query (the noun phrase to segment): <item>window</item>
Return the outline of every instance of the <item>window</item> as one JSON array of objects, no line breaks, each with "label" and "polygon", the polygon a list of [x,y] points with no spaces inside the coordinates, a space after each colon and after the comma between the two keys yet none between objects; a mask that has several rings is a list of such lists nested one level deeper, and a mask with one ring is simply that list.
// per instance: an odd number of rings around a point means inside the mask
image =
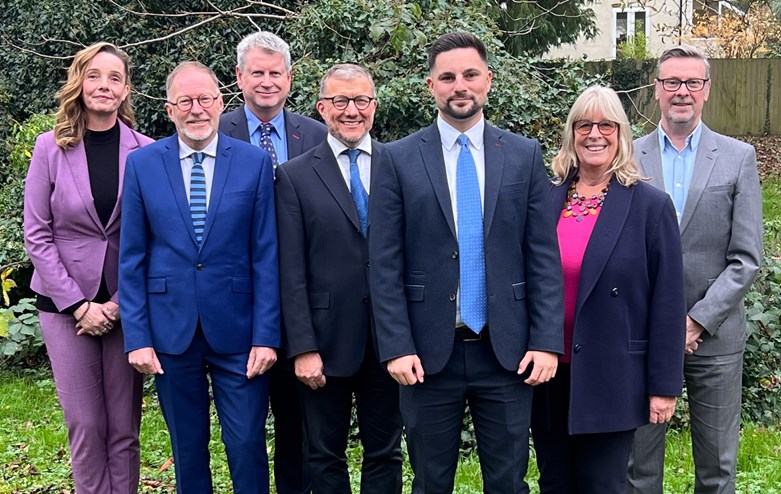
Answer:
[{"label": "window", "polygon": [[627,41],[631,38],[635,38],[640,33],[646,40],[649,36],[648,21],[648,13],[644,8],[635,8],[613,9],[613,20],[614,34],[612,46],[613,55],[615,58],[617,51],[617,47],[622,43]]}]

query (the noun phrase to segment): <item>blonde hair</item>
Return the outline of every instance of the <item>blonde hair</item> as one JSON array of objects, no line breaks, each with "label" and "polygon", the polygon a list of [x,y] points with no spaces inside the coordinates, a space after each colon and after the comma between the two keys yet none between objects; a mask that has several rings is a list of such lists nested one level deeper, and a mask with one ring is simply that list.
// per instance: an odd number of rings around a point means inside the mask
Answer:
[{"label": "blonde hair", "polygon": [[[54,98],[60,103],[55,118],[54,134],[57,145],[63,148],[74,146],[83,139],[86,129],[86,120],[84,103],[82,99],[82,87],[86,71],[94,57],[99,53],[106,52],[115,56],[123,62],[125,70],[125,84],[130,87],[130,63],[129,56],[123,51],[111,43],[105,42],[98,42],[78,52],[68,70],[67,79]],[[129,93],[118,109],[118,118],[132,128],[136,122]]]},{"label": "blonde hair", "polygon": [[630,124],[616,92],[609,88],[596,85],[588,88],[577,98],[570,111],[563,131],[561,148],[552,162],[551,168],[554,174],[554,183],[560,184],[570,176],[578,166],[578,160],[575,147],[574,126],[575,122],[600,113],[605,119],[618,123],[618,150],[615,158],[608,171],[615,174],[617,180],[624,186],[631,186],[641,179],[638,165],[633,156],[633,142]]}]

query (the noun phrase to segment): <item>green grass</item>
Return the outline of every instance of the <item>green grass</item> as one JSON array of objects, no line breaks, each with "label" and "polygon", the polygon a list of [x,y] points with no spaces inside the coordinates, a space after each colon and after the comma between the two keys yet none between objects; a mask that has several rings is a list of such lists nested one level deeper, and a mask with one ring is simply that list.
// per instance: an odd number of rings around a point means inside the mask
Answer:
[{"label": "green grass", "polygon": [[762,181],[763,211],[763,216],[765,231],[765,252],[770,253],[777,253],[781,251],[781,177],[777,176],[766,177]]},{"label": "green grass", "polygon": [[[0,370],[0,494],[22,493],[59,494],[73,492],[66,433],[53,382],[47,371],[18,371]],[[781,494],[781,432],[744,423],[739,457],[738,494]],[[173,467],[159,471],[171,455],[166,427],[155,400],[147,396],[142,427],[142,483],[141,492],[174,493]],[[681,494],[693,491],[693,467],[690,451],[690,436],[686,429],[668,434],[665,487],[666,494]],[[462,457],[457,472],[455,494],[472,494],[482,492],[479,463],[475,454]],[[218,429],[214,426],[211,448],[216,493],[230,493],[229,476]],[[354,444],[348,452],[351,463],[353,491],[358,492],[361,449]],[[534,493],[538,493],[536,486],[537,471],[533,456],[527,478]],[[405,492],[409,492],[412,474],[406,461],[404,470]]]}]

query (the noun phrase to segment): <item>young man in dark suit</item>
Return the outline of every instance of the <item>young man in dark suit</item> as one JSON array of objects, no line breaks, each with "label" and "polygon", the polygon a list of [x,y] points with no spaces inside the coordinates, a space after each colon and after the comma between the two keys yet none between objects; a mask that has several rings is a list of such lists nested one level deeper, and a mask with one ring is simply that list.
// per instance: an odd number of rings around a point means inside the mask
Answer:
[{"label": "young man in dark suit", "polygon": [[440,112],[436,123],[404,139],[387,145],[373,183],[370,207],[370,283],[381,358],[393,378],[401,384],[400,403],[406,431],[411,465],[415,473],[412,493],[452,493],[465,406],[471,407],[486,493],[529,493],[524,477],[528,460],[532,386],[546,381],[555,375],[558,357],[563,348],[563,303],[561,271],[554,220],[548,213],[548,183],[539,143],[493,127],[484,120],[483,112],[492,80],[484,44],[471,33],[451,33],[437,39],[430,50],[428,86]]},{"label": "young man in dark suit", "polygon": [[[273,33],[262,31],[248,35],[238,44],[236,73],[237,83],[243,94],[244,105],[223,115],[220,122],[220,130],[230,136],[253,144],[266,150],[271,156],[274,167],[300,155],[323,142],[327,134],[326,127],[317,120],[283,109],[291,86],[292,69],[289,45]],[[297,381],[285,358],[284,351],[280,351],[279,360],[270,372],[270,398],[275,430],[274,466],[276,486],[279,494],[309,494],[311,489],[306,462],[306,447],[297,392]]]}]

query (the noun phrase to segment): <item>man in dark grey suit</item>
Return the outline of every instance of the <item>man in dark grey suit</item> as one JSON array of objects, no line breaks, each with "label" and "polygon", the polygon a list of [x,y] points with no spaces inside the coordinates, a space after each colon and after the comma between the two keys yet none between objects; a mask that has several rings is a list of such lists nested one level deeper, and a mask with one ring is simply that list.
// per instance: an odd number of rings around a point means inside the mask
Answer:
[{"label": "man in dark grey suit", "polygon": [[[684,374],[690,411],[696,494],[734,494],[741,410],[741,379],[746,337],[744,297],[757,273],[762,258],[762,225],[761,194],[753,146],[713,132],[701,122],[701,115],[711,87],[709,62],[696,48],[677,46],[664,51],[658,63],[655,93],[662,112],[662,119],[656,131],[636,141],[635,154],[644,174],[652,179],[651,183],[671,195],[678,215],[684,259],[686,305],[688,309]],[[647,425],[637,430],[628,474],[630,494],[662,494],[663,488],[665,425]]]},{"label": "man in dark grey suit", "polygon": [[401,384],[400,401],[413,473],[413,494],[450,493],[453,489],[465,407],[468,403],[473,417],[486,494],[517,494],[530,492],[524,478],[528,461],[532,385],[547,381],[554,375],[563,345],[563,291],[554,217],[549,214],[548,182],[539,143],[488,125],[482,114],[492,80],[484,44],[471,33],[451,33],[438,38],[430,48],[428,86],[440,112],[435,124],[387,146],[372,186],[369,235],[370,283],[380,356],[393,378]]},{"label": "man in dark grey suit", "polygon": [[[254,144],[269,152],[274,167],[311,149],[324,141],[327,134],[325,126],[314,119],[285,110],[284,106],[291,86],[292,69],[289,45],[273,33],[260,31],[247,36],[238,44],[236,73],[237,83],[243,94],[244,105],[222,116],[220,122],[220,131],[232,137]],[[306,465],[305,443],[297,391],[297,381],[280,350],[279,360],[270,372],[270,395],[271,407],[274,414],[275,436],[274,466],[276,487],[279,494],[300,494],[312,492]]]},{"label": "man in dark grey suit", "polygon": [[369,494],[400,494],[402,488],[401,421],[398,398],[398,385],[379,362],[372,327],[368,280],[367,215],[372,179],[379,164],[382,146],[369,136],[377,105],[372,77],[365,69],[353,64],[339,64],[328,70],[322,79],[317,107],[330,132],[326,141],[277,169],[276,197],[280,253],[282,311],[289,356],[294,362],[309,447],[309,463],[314,491],[318,494],[342,494],[351,492],[346,455],[354,396],[363,452],[360,493]]}]

